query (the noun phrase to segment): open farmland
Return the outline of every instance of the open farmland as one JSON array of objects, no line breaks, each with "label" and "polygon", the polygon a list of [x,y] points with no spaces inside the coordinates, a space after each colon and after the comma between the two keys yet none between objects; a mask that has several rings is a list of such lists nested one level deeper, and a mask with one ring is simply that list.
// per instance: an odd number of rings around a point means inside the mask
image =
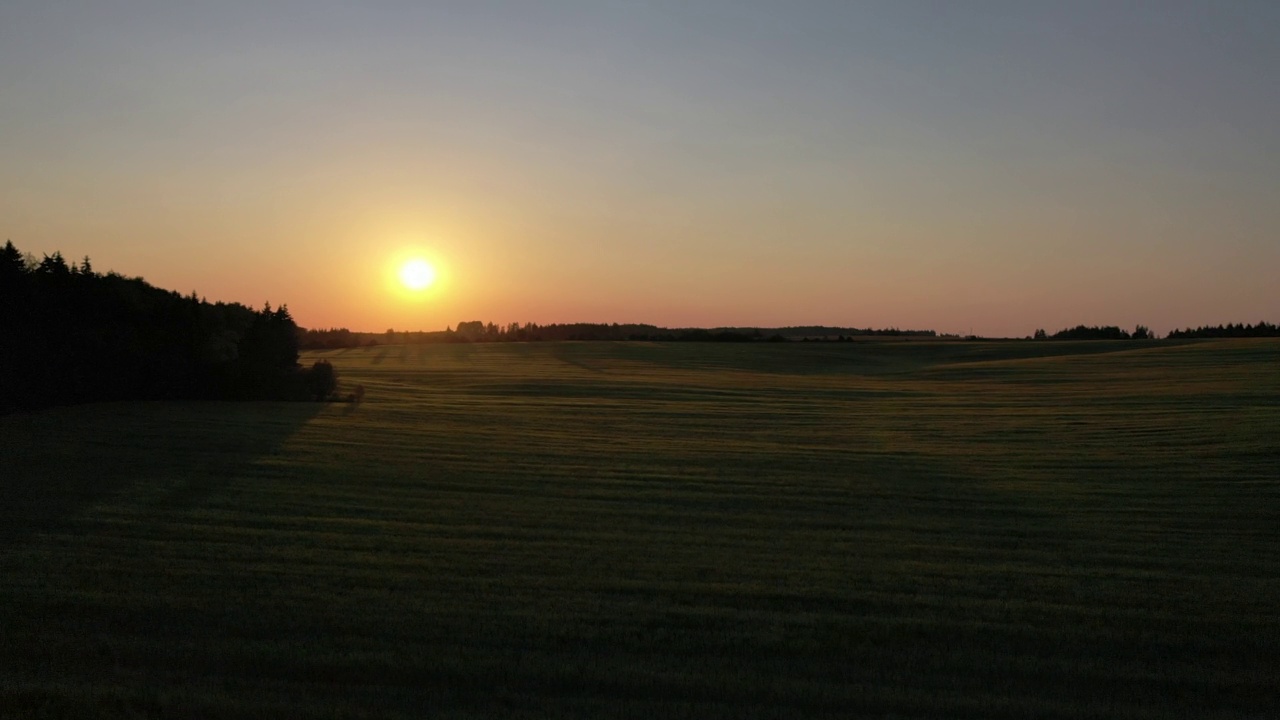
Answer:
[{"label": "open farmland", "polygon": [[1280,341],[1149,343],[540,344],[392,346],[318,353],[367,393],[363,404],[101,404],[0,418],[0,717],[881,717],[1058,718],[1273,717],[1280,694]]}]

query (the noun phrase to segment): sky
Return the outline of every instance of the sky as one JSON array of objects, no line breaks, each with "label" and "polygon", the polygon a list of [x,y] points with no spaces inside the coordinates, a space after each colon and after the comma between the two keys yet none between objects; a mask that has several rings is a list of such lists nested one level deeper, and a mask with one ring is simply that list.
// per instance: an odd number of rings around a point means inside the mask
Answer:
[{"label": "sky", "polygon": [[[185,293],[253,305],[286,303],[300,325],[370,331],[440,329],[458,322],[644,322],[673,327],[825,325],[894,327],[1018,337],[1080,324],[1173,327],[1280,319],[1280,5],[1273,1],[994,1],[716,0],[649,2],[611,0],[174,2],[0,1],[0,236],[37,255],[54,251]],[[440,278],[429,292],[411,296],[393,287],[396,264],[415,255],[433,262]]]}]

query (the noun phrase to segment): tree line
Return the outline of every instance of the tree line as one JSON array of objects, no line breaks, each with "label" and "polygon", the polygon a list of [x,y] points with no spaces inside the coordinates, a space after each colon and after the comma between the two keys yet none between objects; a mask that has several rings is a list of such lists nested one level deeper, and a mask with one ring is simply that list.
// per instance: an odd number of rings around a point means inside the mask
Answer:
[{"label": "tree line", "polygon": [[143,278],[96,272],[88,258],[72,264],[57,252],[40,260],[20,252],[10,240],[0,251],[0,412],[90,401],[148,399],[301,399],[331,396],[337,385],[332,366],[301,369],[298,363],[298,328],[285,305],[254,310],[238,303],[208,302],[192,293],[188,296],[151,286]]},{"label": "tree line", "polygon": [[[1079,325],[1073,328],[1068,328],[1049,335],[1042,329],[1037,329],[1032,337],[1037,340],[1138,340],[1157,339],[1157,335],[1144,325],[1137,325],[1132,334],[1116,326],[1091,326]],[[1194,329],[1172,330],[1165,337],[1170,339],[1280,337],[1280,328],[1276,325],[1263,321],[1256,324],[1232,324],[1199,327]]]},{"label": "tree line", "polygon": [[1073,328],[1068,328],[1049,335],[1042,329],[1037,329],[1032,337],[1036,340],[1123,340],[1134,339],[1138,340],[1155,339],[1155,335],[1145,325],[1137,325],[1135,330],[1131,333],[1116,326],[1091,326],[1079,325]]},{"label": "tree line", "polygon": [[1214,326],[1205,326],[1171,331],[1167,337],[1172,338],[1238,338],[1261,337],[1280,337],[1280,326],[1263,321],[1256,324],[1230,324]]},{"label": "tree line", "polygon": [[[673,329],[646,324],[567,323],[563,324],[511,323],[505,325],[475,320],[461,322],[442,331],[399,331],[389,329],[383,333],[356,332],[345,328],[299,329],[299,346],[304,349],[327,349],[361,347],[385,344],[580,341],[730,342],[772,342],[803,341],[848,342],[863,338],[987,340],[978,336],[938,335],[937,331],[820,326],[791,326],[775,328],[734,327]],[[1140,324],[1131,331],[1115,326],[1087,326],[1082,324],[1050,334],[1039,328],[1028,339],[1043,340],[1152,340],[1160,337],[1148,327]],[[1166,338],[1213,338],[1280,337],[1280,328],[1266,321],[1255,324],[1231,324],[1170,331]]]},{"label": "tree line", "polygon": [[441,331],[397,331],[389,328],[385,333],[361,333],[342,328],[300,330],[299,344],[302,349],[328,349],[386,344],[593,341],[708,342],[777,342],[797,340],[850,340],[856,337],[937,337],[936,331],[816,326],[802,326],[775,328],[733,327],[711,328],[665,328],[649,324],[589,323],[557,323],[540,325],[532,322],[501,324],[475,320],[460,322]]}]

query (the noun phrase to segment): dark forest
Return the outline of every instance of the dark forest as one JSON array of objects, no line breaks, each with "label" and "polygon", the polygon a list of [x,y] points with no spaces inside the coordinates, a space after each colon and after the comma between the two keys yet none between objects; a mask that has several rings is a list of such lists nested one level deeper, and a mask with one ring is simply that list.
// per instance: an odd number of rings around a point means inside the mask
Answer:
[{"label": "dark forest", "polygon": [[137,399],[303,399],[331,394],[333,387],[318,387],[314,381],[332,375],[331,370],[301,369],[298,364],[298,328],[284,305],[256,310],[236,303],[211,302],[150,286],[144,279],[94,271],[88,257],[78,264],[68,263],[59,252],[36,262],[9,242],[0,251],[0,403],[0,412],[90,401]]}]

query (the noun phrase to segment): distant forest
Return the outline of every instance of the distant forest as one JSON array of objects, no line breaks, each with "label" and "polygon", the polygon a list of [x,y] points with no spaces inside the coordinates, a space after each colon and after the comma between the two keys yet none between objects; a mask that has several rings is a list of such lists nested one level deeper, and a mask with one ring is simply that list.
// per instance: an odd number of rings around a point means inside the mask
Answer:
[{"label": "distant forest", "polygon": [[255,310],[239,304],[215,303],[150,286],[144,279],[94,271],[88,258],[77,264],[68,263],[59,252],[37,261],[8,242],[0,252],[0,412],[90,401],[137,399],[301,399],[331,395],[337,381],[328,363],[303,371],[298,364],[298,329],[285,306]]},{"label": "distant forest", "polygon": [[1168,334],[1168,338],[1235,338],[1258,337],[1280,337],[1280,326],[1263,321],[1253,325],[1232,324],[1224,325],[1199,327],[1194,329],[1174,330]]},{"label": "distant forest", "polygon": [[1155,335],[1146,326],[1138,325],[1132,333],[1115,326],[1091,326],[1079,325],[1073,328],[1064,329],[1050,336],[1042,329],[1036,330],[1032,339],[1041,340],[1122,340],[1135,339],[1140,340],[1155,339]]},{"label": "distant forest", "polygon": [[344,328],[323,330],[311,329],[302,331],[299,341],[302,349],[328,349],[386,344],[572,341],[734,342],[781,342],[797,340],[849,341],[862,337],[934,338],[938,335],[932,330],[867,329],[818,326],[771,328],[689,328],[673,329],[644,324],[569,323],[540,325],[533,323],[497,325],[480,321],[465,321],[443,331],[397,331],[389,329],[384,333],[359,333]]},{"label": "distant forest", "polygon": [[[1165,336],[1170,339],[1280,337],[1280,326],[1263,321],[1256,324],[1231,324],[1215,326],[1206,326],[1193,329],[1173,330]],[[1049,335],[1042,329],[1037,330],[1032,337],[1037,340],[1115,340],[1132,339],[1143,340],[1157,338],[1148,328],[1139,324],[1132,333],[1115,326],[1088,326],[1081,325]]]}]

